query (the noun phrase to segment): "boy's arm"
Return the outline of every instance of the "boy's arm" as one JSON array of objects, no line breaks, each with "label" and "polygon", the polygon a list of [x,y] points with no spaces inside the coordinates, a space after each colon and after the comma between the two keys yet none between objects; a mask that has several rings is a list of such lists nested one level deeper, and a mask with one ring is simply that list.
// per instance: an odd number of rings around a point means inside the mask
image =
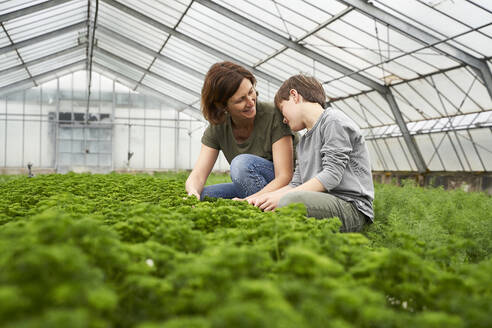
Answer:
[{"label": "boy's arm", "polygon": [[312,178],[306,182],[290,190],[291,191],[309,191],[322,192],[326,191],[326,190],[322,183],[315,177],[313,178]]},{"label": "boy's arm", "polygon": [[326,190],[321,183],[317,178],[313,178],[295,188],[290,185],[288,185],[274,192],[268,193],[260,196],[249,202],[251,204],[265,211],[271,211],[278,207],[279,200],[286,194],[290,192],[297,191],[311,191],[322,192]]},{"label": "boy's arm", "polygon": [[300,160],[296,159],[295,164],[295,166],[292,179],[289,184],[290,186],[294,187],[298,186],[302,184],[302,180],[299,167],[299,161]]},{"label": "boy's arm", "polygon": [[350,155],[353,150],[353,148],[350,137],[350,132],[347,126],[338,121],[329,121],[323,128],[324,139],[320,149],[321,155],[321,162],[322,170],[314,176],[322,185],[327,192],[338,186],[342,179],[345,170],[350,159]]}]

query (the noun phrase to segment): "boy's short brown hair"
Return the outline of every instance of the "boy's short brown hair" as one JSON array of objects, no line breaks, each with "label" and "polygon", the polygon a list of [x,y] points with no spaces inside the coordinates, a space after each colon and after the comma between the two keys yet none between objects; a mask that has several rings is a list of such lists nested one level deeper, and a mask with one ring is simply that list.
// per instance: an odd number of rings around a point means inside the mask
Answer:
[{"label": "boy's short brown hair", "polygon": [[275,105],[279,108],[280,103],[285,100],[289,99],[290,90],[294,89],[302,96],[305,101],[320,104],[324,109],[326,105],[326,94],[323,87],[319,81],[315,78],[307,75],[299,74],[300,75],[295,75],[286,80],[281,86],[277,92],[274,99]]},{"label": "boy's short brown hair", "polygon": [[223,62],[219,62],[212,65],[206,75],[202,89],[201,96],[201,105],[203,114],[206,120],[213,124],[219,124],[223,122],[225,118],[225,108],[230,97],[236,92],[244,78],[249,79],[254,88],[256,84],[256,80],[253,74],[245,68],[232,62],[225,61]]}]

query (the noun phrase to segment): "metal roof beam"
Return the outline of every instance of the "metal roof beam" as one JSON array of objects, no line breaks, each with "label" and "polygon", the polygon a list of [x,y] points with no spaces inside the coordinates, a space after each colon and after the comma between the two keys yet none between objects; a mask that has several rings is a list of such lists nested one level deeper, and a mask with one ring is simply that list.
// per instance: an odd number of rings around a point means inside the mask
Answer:
[{"label": "metal roof beam", "polygon": [[406,144],[415,163],[420,173],[427,171],[427,166],[419,149],[413,137],[409,132],[408,128],[405,122],[392,93],[388,92],[382,95],[387,101],[394,116],[396,121],[396,123],[399,127],[404,139]]},{"label": "metal roof beam", "polygon": [[32,78],[25,79],[21,81],[14,83],[4,87],[0,88],[0,98],[10,93],[19,91],[25,89],[29,89],[33,87],[34,80],[39,80],[44,79],[51,76],[56,76],[56,74],[65,70],[74,68],[80,66],[81,70],[83,68],[85,63],[85,59],[83,59],[78,61],[61,67],[41,74],[37,75]]},{"label": "metal roof beam", "polygon": [[8,13],[1,15],[0,16],[0,22],[4,22],[18,18],[27,15],[41,11],[67,2],[72,1],[73,0],[53,0],[49,1],[46,1],[39,4],[34,5],[24,8]]},{"label": "metal roof beam", "polygon": [[447,43],[440,43],[440,39],[421,29],[408,23],[403,21],[397,17],[380,9],[365,1],[361,0],[336,0],[350,6],[354,7],[360,11],[382,22],[391,26],[410,37],[426,44],[435,44],[433,47],[463,63],[473,67],[482,78],[490,96],[492,99],[492,74],[485,61],[475,57]]},{"label": "metal roof beam", "polygon": [[295,50],[302,54],[323,64],[345,75],[351,74],[351,78],[373,89],[383,92],[387,92],[386,87],[360,74],[354,72],[353,70],[315,52],[261,25],[226,8],[220,5],[207,0],[196,0],[194,1],[204,6],[215,11],[228,18],[240,24],[255,31],[256,32],[266,36],[288,48]]},{"label": "metal roof beam", "polygon": [[[14,44],[14,43],[10,35],[10,34],[5,27],[5,25],[4,24],[0,22],[0,26],[1,26],[11,45]],[[25,62],[18,50],[16,48],[15,52],[18,58],[22,65],[23,64],[25,64]],[[24,68],[29,77],[32,78],[32,75],[28,68],[24,65]],[[36,86],[37,86],[36,82],[35,85]]]},{"label": "metal roof beam", "polygon": [[186,35],[178,31],[176,31],[166,25],[159,22],[150,17],[135,10],[121,3],[114,0],[101,0],[104,2],[126,13],[131,16],[140,20],[166,33],[182,40],[200,49],[224,60],[227,60],[235,62],[250,70],[253,74],[265,80],[280,86],[284,82],[243,62],[201,42]]},{"label": "metal roof beam", "polygon": [[[186,109],[191,109],[194,113],[198,115],[196,118],[200,121],[205,122],[205,121],[200,110],[173,97],[169,95],[165,94],[146,85],[141,82],[139,88],[150,93],[151,95],[155,96],[166,103],[177,107],[181,107],[176,109],[178,111],[182,111]],[[135,84],[135,85],[139,82],[123,74],[107,67],[96,62],[94,62],[93,65],[100,70],[105,71],[116,77],[120,79],[125,80],[131,84]],[[130,89],[132,88],[128,85],[126,85]]]},{"label": "metal roof beam", "polygon": [[28,46],[50,39],[66,33],[80,29],[86,27],[88,21],[81,21],[83,22],[76,23],[72,25],[43,34],[23,41],[18,42],[14,44],[0,48],[0,55],[13,50]]},{"label": "metal roof beam", "polygon": [[[87,92],[87,103],[85,119],[86,117],[86,123],[89,118],[90,100],[91,95],[92,77],[92,71],[93,55],[95,40],[95,34],[98,16],[99,0],[95,0],[96,4],[94,18],[93,23],[88,25],[87,39],[88,41],[87,54],[86,58],[87,62],[86,66],[88,71],[87,78],[87,85],[88,83]],[[90,14],[90,1],[88,7],[88,17]],[[90,23],[90,18],[88,18],[88,19]],[[90,30],[92,26],[92,31]]]},{"label": "metal roof beam", "polygon": [[[200,98],[200,93],[197,92],[179,84],[160,75],[146,69],[142,67],[116,55],[111,52],[97,46],[94,47],[95,51],[100,53],[112,59],[113,60],[118,61],[129,67],[138,71],[143,74],[147,74],[165,83],[170,84],[192,95],[192,96]],[[138,85],[138,80],[137,83]]]},{"label": "metal roof beam", "polygon": [[206,76],[202,73],[190,67],[161,54],[143,45],[120,34],[110,29],[99,24],[97,28],[97,33],[102,33],[136,49],[153,57],[157,58],[163,62],[180,70],[184,71],[184,72],[201,80]]}]

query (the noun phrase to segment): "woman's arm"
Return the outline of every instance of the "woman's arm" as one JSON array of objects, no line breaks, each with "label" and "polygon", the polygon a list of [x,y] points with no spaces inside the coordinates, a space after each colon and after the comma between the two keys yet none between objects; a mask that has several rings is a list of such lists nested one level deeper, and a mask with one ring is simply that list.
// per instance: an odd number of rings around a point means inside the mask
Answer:
[{"label": "woman's arm", "polygon": [[219,152],[219,150],[212,148],[202,144],[202,146],[196,163],[185,184],[186,192],[187,190],[188,195],[195,195],[199,199],[205,183],[217,159]]},{"label": "woman's arm", "polygon": [[287,185],[291,181],[293,174],[293,145],[292,136],[288,135],[281,138],[272,144],[273,161],[275,173],[275,178],[262,189],[258,192],[246,198],[248,200],[265,193],[277,190]]}]

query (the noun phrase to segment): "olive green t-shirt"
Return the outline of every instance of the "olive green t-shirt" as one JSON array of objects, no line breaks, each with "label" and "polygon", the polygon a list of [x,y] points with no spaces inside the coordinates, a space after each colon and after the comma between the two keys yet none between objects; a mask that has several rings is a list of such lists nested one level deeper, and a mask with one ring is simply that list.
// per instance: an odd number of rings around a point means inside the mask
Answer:
[{"label": "olive green t-shirt", "polygon": [[227,115],[225,121],[220,124],[210,124],[205,131],[201,140],[202,144],[215,149],[221,150],[229,163],[239,154],[253,154],[273,162],[272,144],[282,138],[289,135],[294,136],[288,125],[283,123],[283,117],[279,111],[271,104],[263,103],[257,103],[256,114],[254,121],[254,127],[252,133],[246,141],[240,144],[236,140],[233,135],[231,117]]}]

